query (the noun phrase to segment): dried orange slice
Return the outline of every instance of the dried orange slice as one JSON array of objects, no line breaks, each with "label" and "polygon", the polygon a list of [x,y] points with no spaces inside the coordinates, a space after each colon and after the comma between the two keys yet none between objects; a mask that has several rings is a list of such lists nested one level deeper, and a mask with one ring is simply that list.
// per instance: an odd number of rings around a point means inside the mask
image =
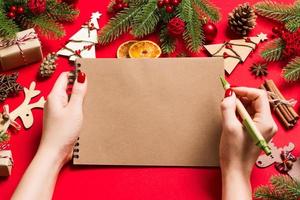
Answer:
[{"label": "dried orange slice", "polygon": [[136,42],[136,43],[132,45],[129,49],[129,56],[132,58],[158,58],[161,54],[161,48],[155,43],[151,41],[147,40],[143,40],[143,41]]},{"label": "dried orange slice", "polygon": [[117,54],[117,58],[130,58],[129,53],[129,48],[138,41],[134,40],[130,40],[128,41],[123,43],[118,47]]}]

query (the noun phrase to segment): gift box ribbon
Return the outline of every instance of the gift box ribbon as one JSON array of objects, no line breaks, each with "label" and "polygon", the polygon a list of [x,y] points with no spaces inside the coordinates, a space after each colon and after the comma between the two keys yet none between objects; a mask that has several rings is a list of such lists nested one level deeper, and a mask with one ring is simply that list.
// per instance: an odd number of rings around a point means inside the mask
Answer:
[{"label": "gift box ribbon", "polygon": [[1,48],[5,48],[15,45],[19,48],[21,56],[25,64],[27,64],[25,55],[21,47],[21,45],[22,45],[26,43],[26,41],[30,40],[35,39],[37,38],[37,34],[33,32],[29,32],[31,33],[26,34],[23,36],[22,37],[11,40],[4,40],[0,41],[0,46]]}]

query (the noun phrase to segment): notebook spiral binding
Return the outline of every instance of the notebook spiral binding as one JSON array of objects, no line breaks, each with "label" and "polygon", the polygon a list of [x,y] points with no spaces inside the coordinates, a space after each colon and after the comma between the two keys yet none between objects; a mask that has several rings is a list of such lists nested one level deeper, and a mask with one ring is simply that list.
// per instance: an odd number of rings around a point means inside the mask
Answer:
[{"label": "notebook spiral binding", "polygon": [[79,147],[80,145],[79,140],[79,136],[78,138],[75,144],[74,143],[73,152],[73,159],[78,159],[79,157]]}]

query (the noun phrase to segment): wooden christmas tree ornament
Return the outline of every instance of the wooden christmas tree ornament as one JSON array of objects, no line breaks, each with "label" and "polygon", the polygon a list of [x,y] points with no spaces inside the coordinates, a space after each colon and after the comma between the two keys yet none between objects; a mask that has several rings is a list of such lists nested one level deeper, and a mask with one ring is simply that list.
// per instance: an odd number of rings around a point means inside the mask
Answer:
[{"label": "wooden christmas tree ornament", "polygon": [[232,72],[239,63],[243,63],[249,55],[254,49],[256,49],[257,44],[266,40],[267,40],[267,35],[262,33],[261,33],[255,37],[246,37],[243,39],[235,40],[231,40],[222,44],[218,44],[204,45],[205,49],[209,52],[212,57],[222,57],[225,59],[224,62],[225,71],[229,74],[233,73]]},{"label": "wooden christmas tree ornament", "polygon": [[74,61],[78,58],[94,58],[96,57],[95,48],[95,44],[99,43],[98,42],[98,39],[97,32],[99,28],[98,21],[96,21],[100,18],[101,14],[99,12],[95,12],[94,14],[93,12],[91,18],[86,24],[82,25],[81,29],[70,38],[68,43],[62,49],[57,52],[58,55],[65,56],[69,57],[69,60]]}]

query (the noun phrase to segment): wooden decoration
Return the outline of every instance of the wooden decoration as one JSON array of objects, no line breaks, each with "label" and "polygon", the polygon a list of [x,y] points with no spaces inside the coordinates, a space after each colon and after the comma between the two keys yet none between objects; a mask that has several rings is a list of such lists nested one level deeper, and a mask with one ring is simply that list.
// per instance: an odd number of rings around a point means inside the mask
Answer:
[{"label": "wooden decoration", "polygon": [[36,83],[33,81],[30,85],[29,89],[28,89],[24,87],[25,98],[23,102],[14,110],[11,112],[9,112],[9,108],[7,104],[4,107],[4,111],[2,115],[6,117],[2,117],[2,121],[0,123],[1,124],[3,129],[2,130],[6,132],[9,126],[11,125],[18,129],[21,127],[14,121],[18,118],[20,118],[23,124],[26,129],[30,128],[33,124],[33,115],[31,110],[37,108],[43,108],[45,103],[45,101],[44,97],[41,97],[38,101],[34,103],[30,103],[31,99],[35,97],[40,94],[40,90],[35,90]]},{"label": "wooden decoration", "polygon": [[205,49],[209,52],[211,56],[216,57],[222,57],[225,59],[224,62],[225,71],[229,74],[233,73],[232,72],[239,63],[243,63],[249,55],[256,47],[259,43],[264,41],[267,40],[267,35],[262,33],[261,33],[256,37],[246,37],[243,39],[235,40],[231,40],[222,44],[218,44],[204,45]]},{"label": "wooden decoration", "polygon": [[98,39],[97,32],[99,28],[99,25],[97,20],[99,19],[101,15],[98,11],[94,13],[93,12],[90,21],[83,25],[82,25],[81,29],[70,38],[68,43],[62,49],[57,52],[58,55],[65,56],[69,57],[69,60],[74,61],[78,58],[94,58],[96,57],[95,48],[95,44],[99,43],[98,42]]},{"label": "wooden decoration", "polygon": [[12,154],[10,150],[1,150],[0,153],[0,177],[6,177],[10,175],[11,173],[12,168],[13,164]]},{"label": "wooden decoration", "polygon": [[275,164],[275,168],[281,173],[287,174],[296,181],[300,182],[300,161],[299,157],[298,159],[290,153],[292,152],[295,147],[294,143],[289,143],[288,145],[281,148],[277,148],[272,141],[269,143],[272,153],[269,157],[264,154],[259,156],[256,162],[256,165],[261,168],[264,168],[272,165]]}]

